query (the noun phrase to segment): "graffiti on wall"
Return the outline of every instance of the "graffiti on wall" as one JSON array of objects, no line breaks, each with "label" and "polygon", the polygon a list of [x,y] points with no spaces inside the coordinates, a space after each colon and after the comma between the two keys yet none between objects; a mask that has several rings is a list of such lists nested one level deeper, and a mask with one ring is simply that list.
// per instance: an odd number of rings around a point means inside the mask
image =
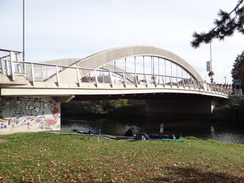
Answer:
[{"label": "graffiti on wall", "polygon": [[57,118],[60,118],[60,112],[59,107],[54,101],[50,100],[45,100],[39,97],[19,97],[17,98],[13,98],[5,100],[0,100],[0,130],[6,130],[10,128],[24,128],[30,130],[32,129],[43,130],[58,128],[60,125]]}]

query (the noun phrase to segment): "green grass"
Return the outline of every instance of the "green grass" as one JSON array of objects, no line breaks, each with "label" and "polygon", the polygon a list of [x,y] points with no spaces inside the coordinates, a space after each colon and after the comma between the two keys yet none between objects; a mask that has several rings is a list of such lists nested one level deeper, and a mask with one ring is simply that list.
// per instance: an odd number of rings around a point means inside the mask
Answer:
[{"label": "green grass", "polygon": [[80,135],[66,135],[42,133],[26,133],[24,134],[16,134],[5,136],[0,136],[0,139],[8,141],[0,143],[0,182],[85,182],[244,182],[244,145],[239,144],[224,144],[214,141],[208,141],[192,138],[185,138],[183,142],[169,142],[148,140],[144,141],[135,141],[133,140],[119,141],[105,139],[102,141],[94,137],[89,140]]}]

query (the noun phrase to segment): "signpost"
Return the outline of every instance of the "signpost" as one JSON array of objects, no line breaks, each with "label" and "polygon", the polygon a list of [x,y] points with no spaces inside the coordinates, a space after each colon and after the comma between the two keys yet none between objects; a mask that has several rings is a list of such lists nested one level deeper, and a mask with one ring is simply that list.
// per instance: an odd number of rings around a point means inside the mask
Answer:
[{"label": "signpost", "polygon": [[207,61],[206,64],[206,68],[207,72],[210,72],[211,70],[211,61]]}]

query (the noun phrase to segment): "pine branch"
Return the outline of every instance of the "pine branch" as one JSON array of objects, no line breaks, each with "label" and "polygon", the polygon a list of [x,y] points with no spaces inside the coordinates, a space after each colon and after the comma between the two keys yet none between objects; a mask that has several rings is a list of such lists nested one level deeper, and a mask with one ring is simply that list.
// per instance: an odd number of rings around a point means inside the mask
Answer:
[{"label": "pine branch", "polygon": [[[244,22],[244,5],[242,5],[243,1],[244,0],[239,0],[239,1],[235,8],[229,13],[225,12],[221,10],[219,11],[218,16],[220,16],[220,19],[215,19],[214,23],[216,26],[206,33],[205,32],[201,33],[194,32],[192,36],[193,36],[193,40],[191,43],[192,47],[197,48],[199,47],[201,43],[209,43],[213,40],[212,39],[216,38],[220,40],[224,40],[225,37],[233,35],[234,31],[236,30],[241,33],[244,34],[244,26],[243,28]],[[231,14],[235,12],[235,14],[232,18]]]}]

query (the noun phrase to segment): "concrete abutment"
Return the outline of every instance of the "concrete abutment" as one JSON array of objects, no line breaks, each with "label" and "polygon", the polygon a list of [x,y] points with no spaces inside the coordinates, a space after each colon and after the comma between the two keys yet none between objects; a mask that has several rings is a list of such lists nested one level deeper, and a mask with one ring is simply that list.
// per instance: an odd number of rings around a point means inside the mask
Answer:
[{"label": "concrete abutment", "polygon": [[23,132],[34,132],[52,130],[60,130],[61,122],[60,118],[61,116],[60,102],[55,101],[52,97],[48,97],[5,97],[0,99],[0,135],[10,134],[14,133]]}]

